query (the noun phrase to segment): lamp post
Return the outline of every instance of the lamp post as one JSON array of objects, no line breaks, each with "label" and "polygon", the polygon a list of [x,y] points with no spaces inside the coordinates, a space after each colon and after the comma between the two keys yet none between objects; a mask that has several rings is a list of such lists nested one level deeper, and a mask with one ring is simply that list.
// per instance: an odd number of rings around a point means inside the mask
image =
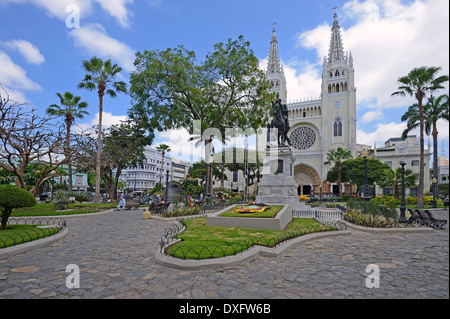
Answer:
[{"label": "lamp post", "polygon": [[374,188],[374,197],[377,197],[376,191],[376,187],[377,185],[376,181],[373,182]]},{"label": "lamp post", "polygon": [[320,198],[319,202],[321,205],[322,197],[322,184],[320,184],[319,187]]},{"label": "lamp post", "polygon": [[405,182],[404,184],[405,167],[406,163],[402,161],[400,161],[402,178],[401,179],[401,194],[400,211],[400,215],[399,222],[402,223],[406,223],[407,221],[405,213],[406,209],[405,196]]},{"label": "lamp post", "polygon": [[369,190],[368,183],[367,164],[367,160],[368,154],[367,150],[364,149],[361,153],[362,158],[363,156],[364,162],[364,169],[365,185],[364,196],[364,200],[369,201],[370,199],[369,195],[368,197]]},{"label": "lamp post", "polygon": [[436,191],[436,186],[437,180],[434,176],[432,180],[433,193],[433,197],[432,208],[437,208]]},{"label": "lamp post", "polygon": [[166,173],[166,183],[165,198],[165,203],[168,203],[168,195],[169,179],[169,170],[167,170]]}]

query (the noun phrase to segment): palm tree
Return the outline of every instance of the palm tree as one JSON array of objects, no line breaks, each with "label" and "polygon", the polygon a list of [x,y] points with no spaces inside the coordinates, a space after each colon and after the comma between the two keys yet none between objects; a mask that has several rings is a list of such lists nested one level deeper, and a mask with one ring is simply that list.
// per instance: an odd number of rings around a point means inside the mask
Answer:
[{"label": "palm tree", "polygon": [[350,150],[346,150],[340,147],[339,147],[335,150],[331,150],[326,154],[327,156],[327,161],[323,163],[326,165],[332,165],[334,162],[337,173],[337,180],[339,191],[339,198],[341,195],[341,185],[342,165],[342,161],[352,158],[352,155]]},{"label": "palm tree", "polygon": [[84,115],[90,114],[85,110],[89,105],[85,102],[80,102],[81,98],[79,96],[75,96],[70,92],[65,92],[64,95],[57,93],[56,95],[59,97],[61,106],[55,104],[51,105],[47,108],[46,113],[51,116],[56,116],[64,118],[64,121],[66,125],[66,141],[65,154],[67,159],[68,167],[68,191],[72,193],[72,159],[70,145],[70,133],[71,127],[74,123],[76,119],[80,119],[84,118]]},{"label": "palm tree", "polygon": [[[449,112],[448,93],[435,98],[432,94],[430,97],[426,105],[424,105],[424,121],[425,133],[428,135],[432,134],[433,140],[433,175],[438,180],[437,176],[438,170],[438,138],[437,121],[441,119],[449,120]],[[409,132],[419,126],[419,112],[417,104],[413,104],[401,118],[402,121],[407,121],[407,127],[401,137],[406,138]],[[433,194],[437,196],[438,183],[436,183],[433,190]]]},{"label": "palm tree", "polygon": [[418,67],[420,68],[415,68],[409,72],[407,76],[400,77],[397,81],[403,85],[398,87],[398,91],[391,94],[392,96],[397,95],[401,95],[403,96],[407,94],[415,97],[418,103],[419,119],[419,128],[420,136],[419,140],[420,146],[420,158],[419,163],[420,167],[419,174],[419,183],[417,207],[423,207],[424,172],[424,167],[425,163],[424,158],[424,123],[423,104],[423,99],[428,92],[444,88],[443,83],[448,81],[449,77],[444,75],[435,78],[437,72],[441,71],[441,67]]},{"label": "palm tree", "polygon": [[82,81],[78,84],[78,88],[86,89],[90,91],[96,89],[99,97],[99,117],[97,149],[96,168],[96,178],[95,201],[100,203],[100,189],[101,167],[101,146],[102,124],[103,102],[103,98],[105,94],[109,95],[111,98],[115,98],[118,92],[122,92],[126,94],[127,92],[126,84],[121,81],[115,81],[115,77],[122,71],[122,68],[115,64],[112,64],[111,60],[103,61],[101,58],[93,57],[89,60],[85,60],[82,62],[83,68],[87,73]]},{"label": "palm tree", "polygon": [[166,144],[160,144],[160,145],[156,147],[156,150],[162,153],[162,159],[160,173],[160,182],[159,182],[162,186],[162,181],[163,167],[164,163],[165,153],[167,153],[171,151],[170,147]]},{"label": "palm tree", "polygon": [[[401,185],[402,175],[401,166],[394,171],[392,169],[388,169],[384,170],[381,180],[379,182],[379,186],[382,188],[390,187],[394,187],[394,194],[395,198],[399,198],[399,189]],[[416,177],[411,169],[406,169],[405,172],[404,179],[406,188],[409,188],[415,185],[416,181]]]}]

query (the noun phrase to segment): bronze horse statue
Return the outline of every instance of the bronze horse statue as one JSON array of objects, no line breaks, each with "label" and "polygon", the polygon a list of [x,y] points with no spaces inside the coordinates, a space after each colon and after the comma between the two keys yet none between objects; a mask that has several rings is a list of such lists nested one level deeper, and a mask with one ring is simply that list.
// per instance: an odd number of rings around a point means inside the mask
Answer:
[{"label": "bronze horse statue", "polygon": [[281,99],[277,99],[272,105],[274,116],[270,124],[269,125],[269,129],[273,128],[277,128],[277,142],[279,146],[284,146],[286,141],[290,146],[291,144],[290,140],[287,134],[290,128],[288,118],[288,112],[286,104],[281,105]]}]

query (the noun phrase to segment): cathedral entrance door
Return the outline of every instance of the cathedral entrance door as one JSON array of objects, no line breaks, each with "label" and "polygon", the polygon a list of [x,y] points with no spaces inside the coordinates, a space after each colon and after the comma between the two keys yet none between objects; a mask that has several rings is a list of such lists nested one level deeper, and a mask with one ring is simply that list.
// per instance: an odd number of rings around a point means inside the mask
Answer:
[{"label": "cathedral entrance door", "polygon": [[309,185],[304,185],[303,188],[303,194],[306,195],[312,195],[311,192],[311,186]]},{"label": "cathedral entrance door", "polygon": [[310,196],[314,195],[314,188],[320,186],[320,178],[315,169],[305,164],[301,164],[294,167],[294,174],[295,180],[298,185],[298,195],[310,195]]}]

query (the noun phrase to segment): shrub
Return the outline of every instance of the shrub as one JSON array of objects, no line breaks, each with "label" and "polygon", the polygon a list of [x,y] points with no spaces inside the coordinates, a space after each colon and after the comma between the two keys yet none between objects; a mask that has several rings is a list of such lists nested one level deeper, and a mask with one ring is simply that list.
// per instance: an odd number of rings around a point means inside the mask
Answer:
[{"label": "shrub", "polygon": [[90,199],[88,195],[84,193],[77,193],[75,196],[75,200],[80,203],[89,201]]},{"label": "shrub", "polygon": [[69,198],[70,196],[69,192],[68,192],[64,190],[58,190],[54,193],[53,202],[55,206],[55,209],[62,210],[67,209],[70,202]]},{"label": "shrub", "polygon": [[0,200],[1,222],[1,229],[4,230],[6,229],[7,222],[12,211],[15,208],[31,207],[37,204],[36,200],[32,194],[21,188],[11,185],[0,185]]}]

